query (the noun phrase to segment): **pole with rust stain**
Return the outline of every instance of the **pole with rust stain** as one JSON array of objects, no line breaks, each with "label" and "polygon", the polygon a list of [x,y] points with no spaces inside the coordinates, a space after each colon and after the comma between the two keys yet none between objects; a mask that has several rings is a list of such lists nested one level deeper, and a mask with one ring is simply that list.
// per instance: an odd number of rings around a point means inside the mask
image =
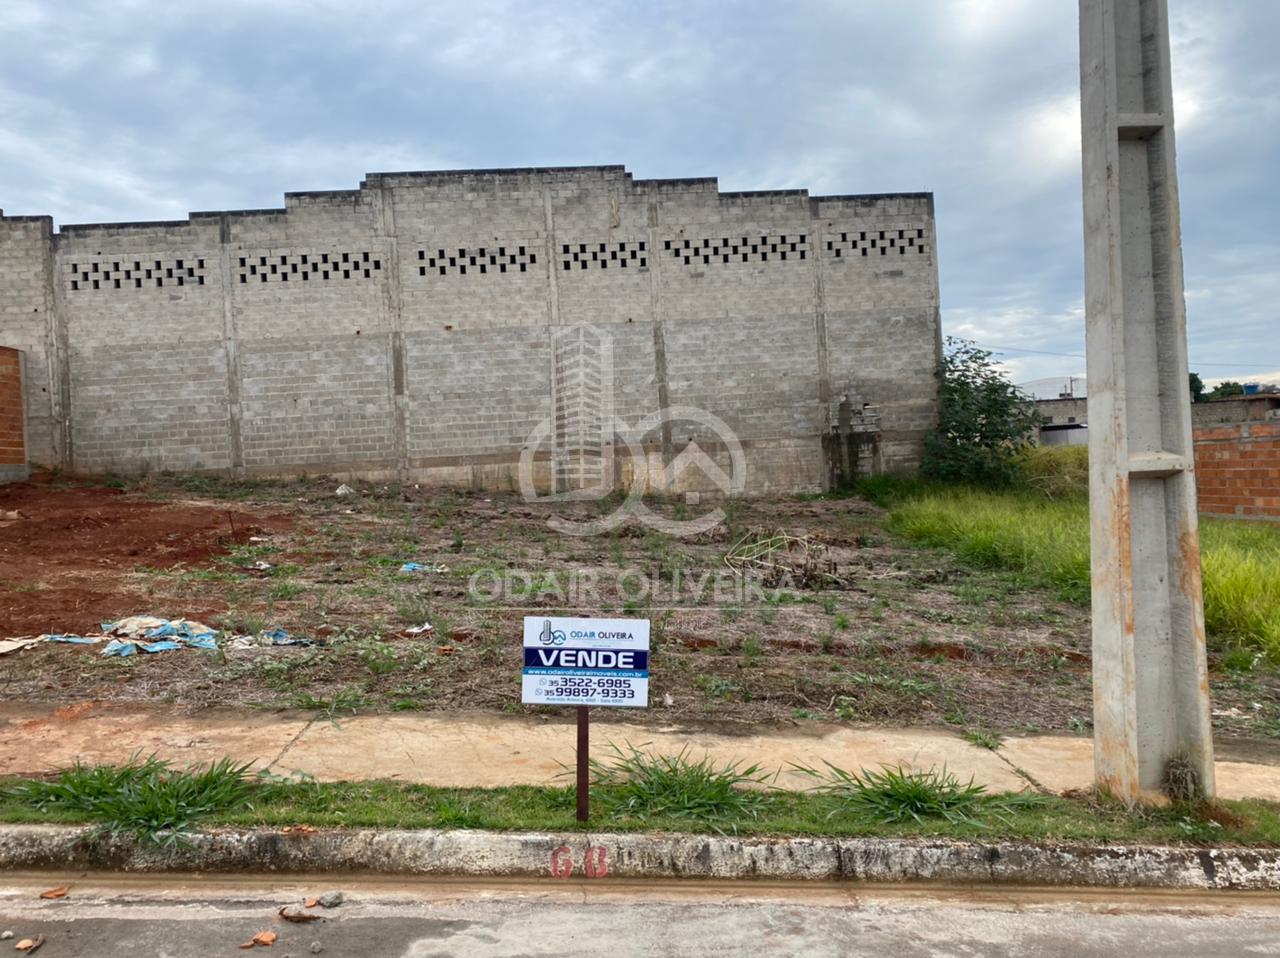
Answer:
[{"label": "pole with rust stain", "polygon": [[1215,792],[1200,568],[1171,85],[1167,0],[1080,0],[1081,76],[1095,752],[1095,780],[1099,786],[1128,801],[1156,799],[1169,790],[1211,797]]},{"label": "pole with rust stain", "polygon": [[589,812],[589,708],[583,705],[576,708],[577,716],[576,782],[577,822],[588,822]]}]

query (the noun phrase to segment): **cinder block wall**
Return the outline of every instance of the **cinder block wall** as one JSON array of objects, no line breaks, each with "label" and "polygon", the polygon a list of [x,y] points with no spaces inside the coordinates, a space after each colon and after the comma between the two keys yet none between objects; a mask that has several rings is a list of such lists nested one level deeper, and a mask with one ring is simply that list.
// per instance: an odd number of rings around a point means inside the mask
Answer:
[{"label": "cinder block wall", "polygon": [[[225,470],[247,475],[307,471],[511,487],[522,447],[540,424],[565,420],[565,331],[586,325],[611,354],[609,410],[634,426],[664,406],[694,406],[723,419],[747,450],[748,492],[819,490],[828,479],[821,444],[845,396],[881,424],[879,464],[886,470],[913,470],[936,411],[940,346],[936,249],[931,194],[810,198],[806,192],[720,193],[715,180],[636,181],[621,167],[370,174],[357,190],[285,194],[285,209],[195,213],[185,221],[64,226],[56,235],[47,216],[0,218],[0,342],[26,349],[39,374],[29,383],[32,461],[84,471],[155,469]],[[651,430],[644,439],[658,463],[694,439],[727,464],[725,451],[693,429]]]},{"label": "cinder block wall", "polygon": [[1280,520],[1280,420],[1220,424],[1198,428],[1193,432],[1199,507],[1202,513],[1243,518]]}]

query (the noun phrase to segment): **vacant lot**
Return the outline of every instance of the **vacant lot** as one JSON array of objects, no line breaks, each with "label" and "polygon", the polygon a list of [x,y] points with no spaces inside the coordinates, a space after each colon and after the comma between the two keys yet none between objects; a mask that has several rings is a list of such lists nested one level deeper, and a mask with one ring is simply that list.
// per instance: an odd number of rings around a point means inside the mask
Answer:
[{"label": "vacant lot", "polygon": [[[342,496],[333,480],[245,483],[179,476],[153,478],[112,489],[56,481],[0,487],[0,508],[18,516],[0,523],[0,636],[94,631],[99,621],[139,613],[198,619],[225,631],[219,652],[184,650],[106,659],[97,647],[46,643],[0,658],[0,686],[6,699],[74,703],[88,700],[315,709],[337,715],[359,710],[519,709],[520,623],[524,614],[552,613],[645,615],[655,622],[651,708],[638,717],[659,723],[695,719],[734,723],[823,720],[900,724],[945,724],[980,731],[1089,731],[1088,610],[1014,572],[967,569],[946,552],[907,543],[889,531],[886,512],[858,498],[794,498],[734,503],[721,527],[686,541],[629,525],[600,536],[559,535],[546,524],[553,511],[509,495],[363,485]],[[1226,671],[1214,654],[1215,714],[1221,732],[1280,738],[1280,682],[1268,671]],[[738,590],[724,557],[735,545],[788,544],[755,567],[766,576],[759,589]],[[315,641],[311,646],[233,648],[228,636],[279,628]],[[656,511],[683,518],[682,503],[648,503]],[[580,519],[601,514],[601,505],[581,504]]]}]

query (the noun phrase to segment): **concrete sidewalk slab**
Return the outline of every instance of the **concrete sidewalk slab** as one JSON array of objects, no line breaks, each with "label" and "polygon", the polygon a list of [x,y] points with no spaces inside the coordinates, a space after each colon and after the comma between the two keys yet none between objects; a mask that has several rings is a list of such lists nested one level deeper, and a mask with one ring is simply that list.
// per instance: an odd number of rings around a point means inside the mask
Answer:
[{"label": "concrete sidewalk slab", "polygon": [[[1031,736],[1006,739],[999,753],[1016,767],[1024,770],[1041,786],[1055,792],[1090,785],[1093,774],[1093,738],[1057,736]],[[1215,763],[1218,796],[1228,799],[1257,798],[1280,801],[1280,767],[1270,763],[1220,760]]]},{"label": "concrete sidewalk slab", "polygon": [[[180,764],[204,763],[225,756],[282,774],[303,773],[322,781],[386,779],[448,787],[488,787],[519,784],[568,784],[562,772],[574,759],[574,725],[571,716],[501,716],[477,713],[372,715],[333,719],[311,713],[219,709],[193,713],[165,707],[129,707],[88,703],[61,708],[0,704],[0,775],[42,774],[80,760],[92,763],[123,762],[133,753],[156,754]],[[687,748],[692,756],[760,765],[784,788],[804,788],[811,780],[794,770],[793,765],[820,767],[824,761],[850,770],[900,764],[913,769],[946,768],[964,780],[970,777],[996,791],[1018,790],[1028,783],[1019,770],[1053,792],[1092,784],[1092,739],[1075,736],[1008,737],[997,752],[972,746],[958,734],[934,728],[861,728],[811,722],[747,733],[732,726],[651,726],[592,715],[592,755],[601,759],[609,754],[608,744],[645,746],[668,754]],[[1217,767],[1219,792],[1225,798],[1263,798],[1280,801],[1280,745],[1223,747]]]},{"label": "concrete sidewalk slab", "polygon": [[126,707],[87,702],[72,706],[48,708],[6,704],[0,707],[0,775],[41,774],[70,765],[77,759],[89,763],[119,763],[127,760],[132,753],[154,754],[181,764],[204,763],[228,757],[237,762],[252,762],[264,767],[280,755],[312,719],[305,715],[280,715],[247,710],[220,709],[189,713],[168,709]]},{"label": "concrete sidewalk slab", "polygon": [[[357,717],[337,724],[317,722],[304,731],[272,770],[281,773],[302,772],[322,781],[384,777],[442,787],[569,784],[561,773],[574,762],[575,730],[573,723],[518,717],[473,716],[400,716]],[[834,726],[797,730],[770,730],[748,736],[725,734],[694,728],[660,727],[592,720],[592,756],[602,759],[610,754],[608,744],[644,746],[669,755],[687,748],[691,756],[761,765],[769,774],[782,769],[777,781],[782,787],[805,788],[813,781],[790,767],[794,764],[821,767],[823,760],[851,769],[899,763],[921,770],[944,765],[963,779],[971,777],[995,790],[1017,790],[1027,783],[994,752],[974,748],[953,734],[933,729],[857,729]]]}]

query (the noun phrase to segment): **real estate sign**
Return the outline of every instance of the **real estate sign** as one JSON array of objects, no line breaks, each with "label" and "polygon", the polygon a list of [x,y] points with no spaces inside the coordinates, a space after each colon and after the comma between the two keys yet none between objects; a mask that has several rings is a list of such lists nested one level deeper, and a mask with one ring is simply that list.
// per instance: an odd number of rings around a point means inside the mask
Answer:
[{"label": "real estate sign", "polygon": [[524,618],[522,703],[581,706],[646,707],[647,703],[649,671],[650,622],[646,619],[595,619],[528,616]]}]

